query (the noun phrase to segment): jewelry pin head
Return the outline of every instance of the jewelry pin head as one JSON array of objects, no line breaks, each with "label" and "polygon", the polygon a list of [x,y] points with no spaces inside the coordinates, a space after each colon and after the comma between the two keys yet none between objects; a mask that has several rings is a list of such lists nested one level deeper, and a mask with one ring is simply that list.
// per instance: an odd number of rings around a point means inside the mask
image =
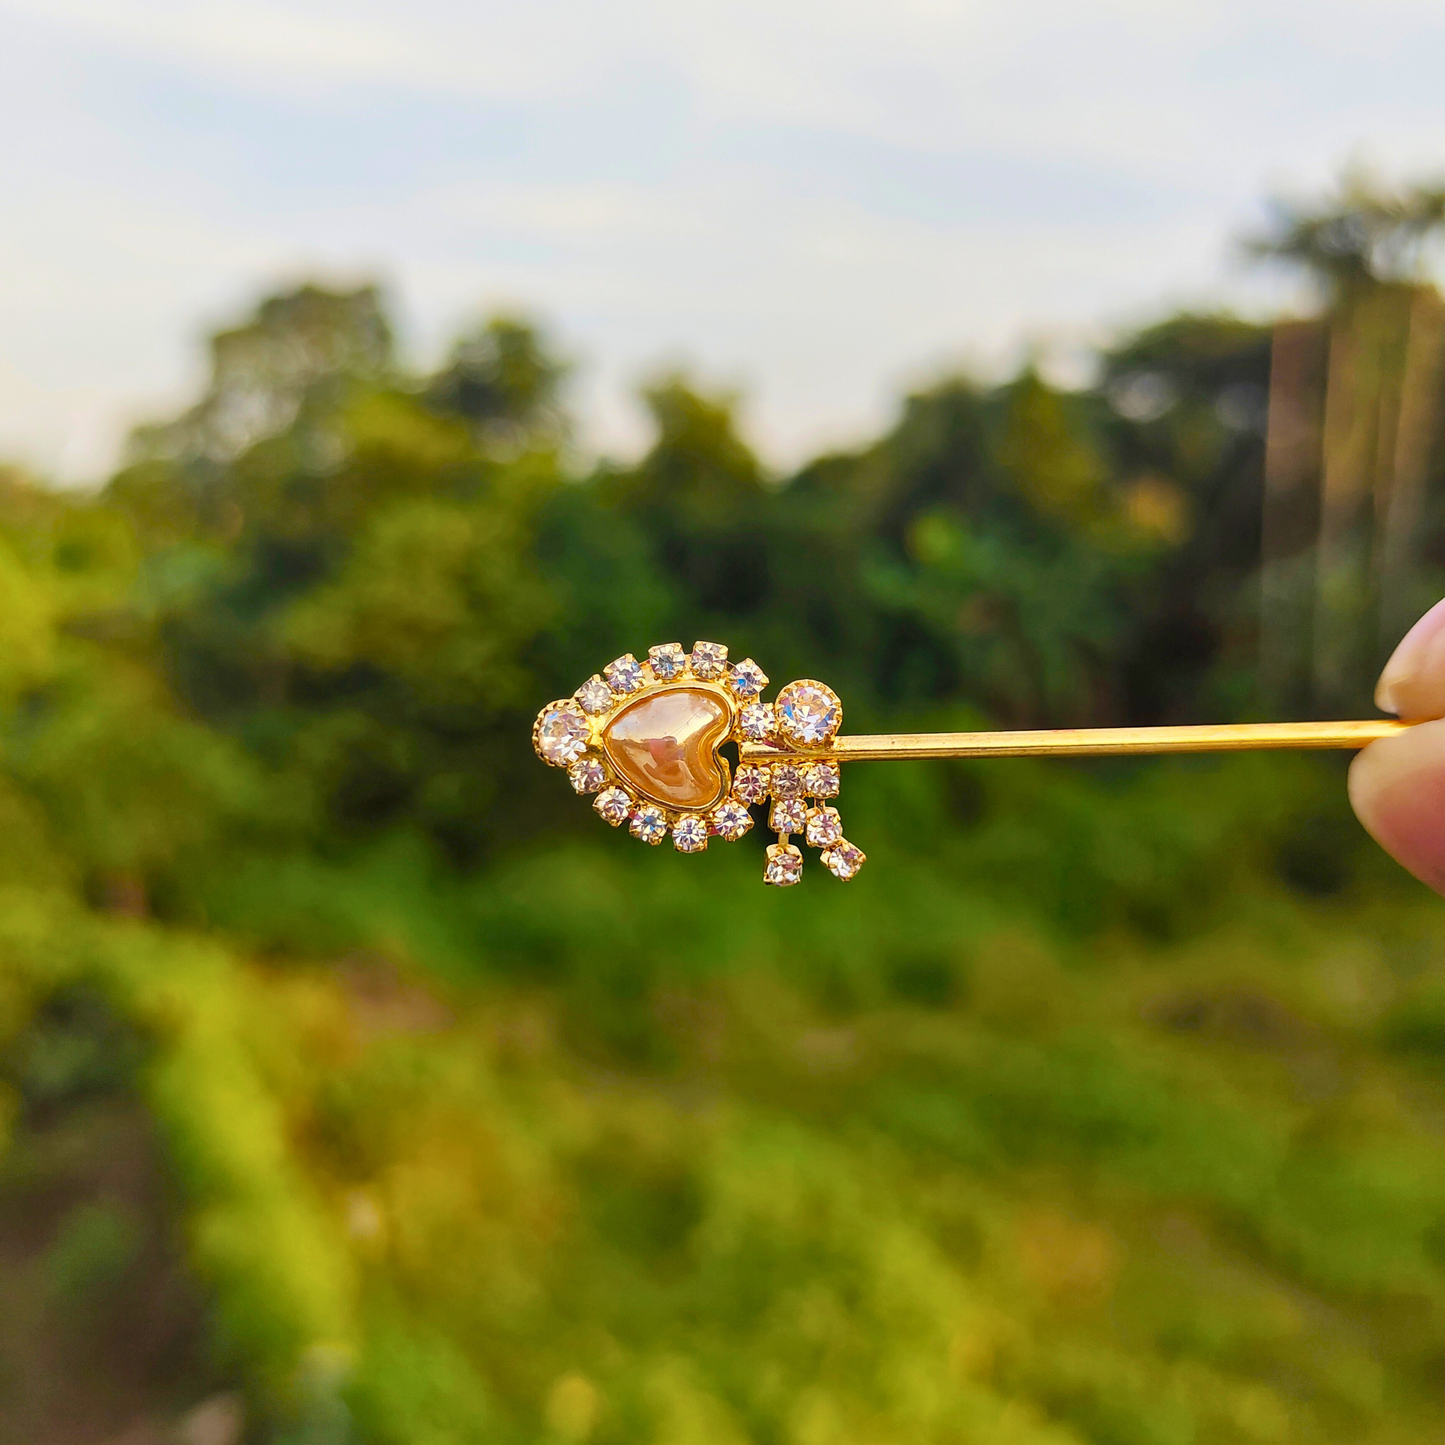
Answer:
[{"label": "jewelry pin head", "polygon": [[[764,882],[784,887],[800,881],[804,857],[794,838],[818,850],[824,867],[844,882],[855,876],[867,858],[843,836],[839,810],[826,802],[839,794],[840,771],[832,750],[842,719],[842,703],[830,687],[808,678],[786,684],[771,703],[761,700],[770,680],[750,657],[732,663],[725,645],[699,641],[687,654],[676,642],[653,646],[644,661],[625,653],[580,686],[572,697],[552,702],[540,711],[533,729],[533,747],[546,764],[565,769],[576,792],[593,796],[595,811],[614,828],[626,824],[634,837],[657,846],[669,836],[678,852],[703,852],[711,839],[738,841],[754,826],[752,808],[767,805],[767,824],[779,837],[766,851]],[[731,743],[740,753],[735,769],[721,750]]]}]

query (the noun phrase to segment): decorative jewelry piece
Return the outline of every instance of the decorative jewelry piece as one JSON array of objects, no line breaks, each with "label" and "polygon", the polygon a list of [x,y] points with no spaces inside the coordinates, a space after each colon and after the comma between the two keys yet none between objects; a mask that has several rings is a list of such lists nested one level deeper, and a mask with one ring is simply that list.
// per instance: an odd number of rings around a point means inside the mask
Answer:
[{"label": "decorative jewelry piece", "polygon": [[[725,645],[697,641],[689,654],[674,642],[651,647],[644,662],[627,653],[582,684],[572,697],[548,703],[533,727],[533,747],[546,764],[564,769],[578,794],[595,795],[593,806],[605,821],[654,846],[670,836],[678,852],[702,852],[713,837],[736,842],[753,827],[752,807],[768,804],[768,825],[779,837],[766,851],[764,882],[784,887],[800,881],[804,856],[793,837],[818,850],[823,866],[844,882],[856,876],[867,856],[844,837],[839,810],[825,801],[839,795],[841,762],[996,756],[1073,756],[1216,751],[1268,748],[1355,749],[1414,725],[1392,720],[855,736],[839,736],[843,705],[834,690],[811,678],[789,682],[770,704],[761,700],[769,679],[751,658],[731,663]],[[729,742],[737,746],[738,764],[734,771],[720,749]]]}]

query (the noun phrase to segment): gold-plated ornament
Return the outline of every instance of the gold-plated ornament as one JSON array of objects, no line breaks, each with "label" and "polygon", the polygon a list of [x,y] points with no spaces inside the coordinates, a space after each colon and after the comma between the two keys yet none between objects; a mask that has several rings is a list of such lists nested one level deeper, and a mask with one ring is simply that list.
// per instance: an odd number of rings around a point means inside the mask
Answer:
[{"label": "gold-plated ornament", "polygon": [[[670,836],[678,852],[703,852],[712,838],[736,842],[754,826],[751,808],[768,804],[768,825],[779,837],[767,849],[763,881],[783,887],[800,881],[804,857],[794,837],[817,849],[827,871],[845,882],[857,875],[867,857],[844,837],[839,809],[827,803],[840,791],[840,763],[898,759],[1108,755],[1266,749],[1357,749],[1414,725],[1392,720],[841,736],[842,703],[831,687],[810,678],[789,682],[770,704],[760,700],[769,679],[750,658],[732,664],[723,645],[698,641],[688,654],[675,642],[652,647],[645,662],[626,653],[581,685],[572,697],[547,704],[533,726],[533,746],[544,762],[566,770],[576,792],[594,796],[595,811],[614,828],[626,823],[634,837],[657,846]],[[734,743],[739,763],[733,770],[720,749]]]}]

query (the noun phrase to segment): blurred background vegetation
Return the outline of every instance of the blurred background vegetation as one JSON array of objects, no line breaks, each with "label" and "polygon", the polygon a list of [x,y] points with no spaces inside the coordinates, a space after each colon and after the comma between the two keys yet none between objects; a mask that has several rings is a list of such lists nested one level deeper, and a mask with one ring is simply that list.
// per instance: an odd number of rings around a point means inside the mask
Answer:
[{"label": "blurred background vegetation", "polygon": [[569,440],[565,360],[532,322],[500,316],[464,336],[434,376],[403,367],[377,290],[293,289],[213,340],[210,381],[185,415],[137,431],[126,465],[93,497],[0,472],[0,1437],[6,1445],[557,1442],[633,1445],[1422,1441],[1445,1433],[1445,911],[1367,843],[1346,809],[1337,758],[862,767],[844,780],[849,831],[873,859],[846,889],[815,868],[796,891],[764,890],[755,840],[689,860],[612,835],[530,751],[531,716],[621,651],[706,637],[758,658],[774,678],[821,676],[843,694],[851,729],[1135,723],[1358,713],[1388,649],[1445,585],[1445,305],[1417,268],[1445,206],[1435,191],[1387,194],[1354,177],[1314,208],[1283,212],[1255,249],[1316,278],[1319,310],[1272,325],[1181,314],[1117,343],[1088,390],[1061,392],[1030,368],[1002,385],[950,378],[906,400],[892,429],[868,448],[770,476],[737,430],[734,402],[670,375],[647,390],[656,441],[638,464],[582,466]]}]

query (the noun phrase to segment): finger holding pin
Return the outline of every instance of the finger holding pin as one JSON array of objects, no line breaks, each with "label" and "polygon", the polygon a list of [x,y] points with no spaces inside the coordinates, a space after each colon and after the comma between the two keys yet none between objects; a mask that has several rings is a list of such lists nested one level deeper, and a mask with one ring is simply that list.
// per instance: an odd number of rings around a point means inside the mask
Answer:
[{"label": "finger holding pin", "polygon": [[[839,809],[828,804],[839,792],[842,762],[1022,756],[1090,756],[1280,748],[1357,749],[1414,725],[1393,720],[841,736],[842,703],[831,687],[810,678],[787,683],[770,704],[761,700],[769,680],[752,658],[730,663],[726,646],[699,640],[688,654],[676,642],[653,646],[644,662],[627,653],[584,682],[571,697],[547,704],[532,729],[534,749],[545,763],[566,770],[576,792],[594,796],[594,808],[605,821],[654,846],[669,838],[680,853],[703,852],[713,838],[737,842],[754,826],[751,808],[767,804],[767,823],[778,839],[765,850],[764,882],[788,887],[801,879],[804,855],[794,838],[817,850],[825,869],[845,882],[857,875],[867,856],[844,837]],[[720,750],[729,744],[738,750],[735,769]]]}]

